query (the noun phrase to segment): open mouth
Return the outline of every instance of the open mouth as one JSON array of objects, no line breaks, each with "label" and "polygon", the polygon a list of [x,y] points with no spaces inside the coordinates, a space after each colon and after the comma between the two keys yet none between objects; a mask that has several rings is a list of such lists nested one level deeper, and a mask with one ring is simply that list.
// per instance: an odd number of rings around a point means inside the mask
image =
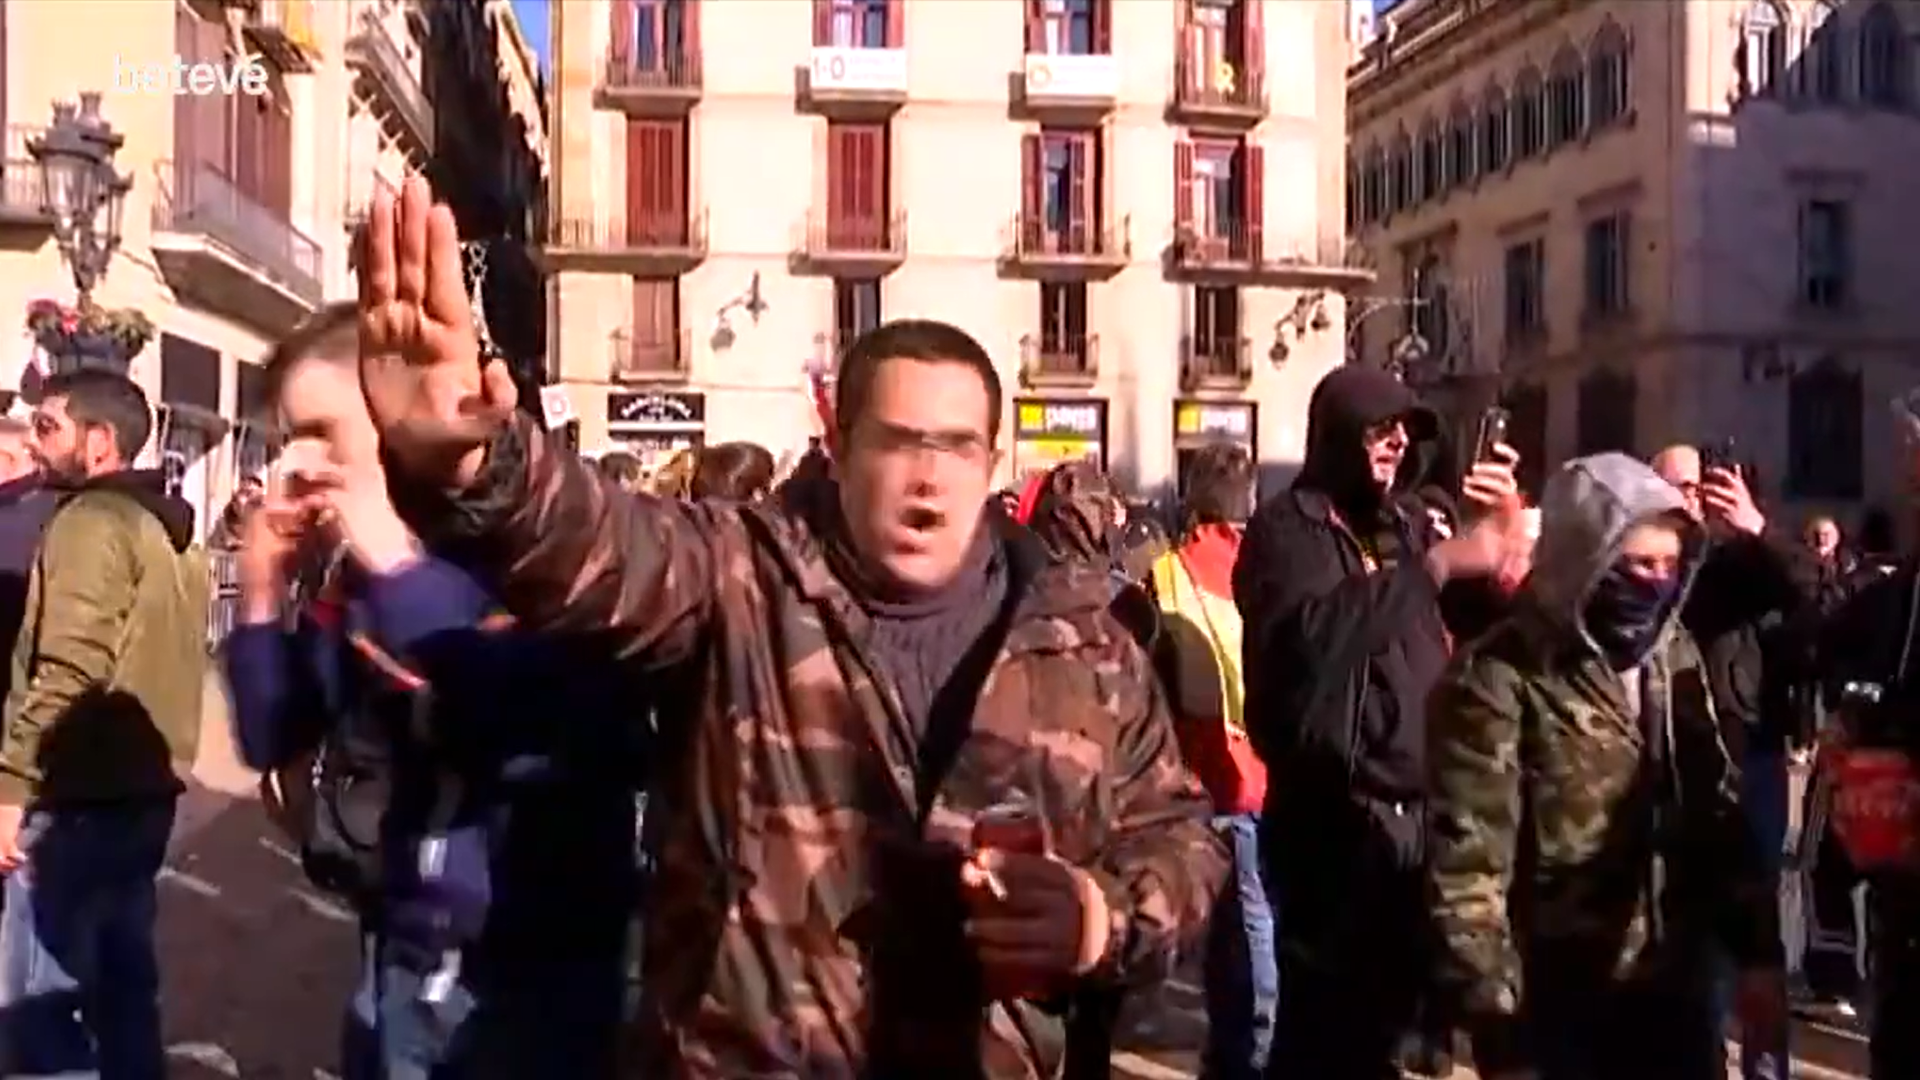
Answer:
[{"label": "open mouth", "polygon": [[901,515],[901,521],[904,526],[912,531],[924,533],[938,528],[945,523],[945,514],[931,507],[910,507]]}]

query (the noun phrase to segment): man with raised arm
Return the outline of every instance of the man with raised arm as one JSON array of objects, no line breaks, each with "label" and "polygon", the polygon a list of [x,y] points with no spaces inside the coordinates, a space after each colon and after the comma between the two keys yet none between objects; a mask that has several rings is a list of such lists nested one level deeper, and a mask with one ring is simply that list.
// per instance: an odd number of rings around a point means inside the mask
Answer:
[{"label": "man with raised arm", "polygon": [[[1204,792],[1183,765],[1146,657],[1109,614],[1106,573],[1052,562],[1025,536],[984,521],[997,459],[1002,390],[992,359],[961,329],[931,320],[889,323],[860,338],[842,359],[836,387],[835,476],[804,485],[790,481],[772,505],[674,503],[617,491],[511,411],[516,395],[501,363],[479,364],[451,216],[416,179],[398,200],[375,199],[362,258],[362,377],[403,511],[427,544],[458,549],[528,629],[593,638],[646,667],[695,671],[694,697],[660,733],[661,862],[646,914],[645,990],[631,1075],[683,1077],[1048,1077],[1058,1065],[1059,1022],[1043,1003],[1075,990],[1163,974],[1182,938],[1201,929],[1227,869]],[[367,556],[375,573],[410,574],[420,556],[403,542]]]}]

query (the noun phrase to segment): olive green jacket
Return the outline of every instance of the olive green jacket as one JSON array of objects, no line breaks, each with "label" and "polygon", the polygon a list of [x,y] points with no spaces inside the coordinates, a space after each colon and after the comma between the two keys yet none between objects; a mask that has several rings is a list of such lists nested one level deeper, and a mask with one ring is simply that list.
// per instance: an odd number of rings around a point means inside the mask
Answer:
[{"label": "olive green jacket", "polygon": [[204,555],[192,548],[192,509],[164,492],[156,473],[128,472],[95,480],[66,498],[49,521],[30,577],[24,617],[12,659],[12,686],[0,724],[0,804],[93,802],[175,794],[195,756],[207,659],[205,628],[209,583]]},{"label": "olive green jacket", "polygon": [[1738,800],[1737,774],[1717,724],[1699,651],[1672,615],[1631,680],[1603,658],[1581,619],[1587,595],[1615,558],[1621,537],[1635,520],[1679,509],[1678,495],[1638,462],[1617,454],[1574,461],[1549,484],[1533,574],[1516,614],[1454,660],[1429,703],[1429,752],[1434,840],[1430,864],[1435,921],[1443,942],[1442,982],[1467,1021],[1483,1071],[1491,1065],[1481,1050],[1517,1043],[1515,1019],[1543,980],[1592,988],[1644,979],[1693,978],[1717,941],[1746,966],[1779,962],[1777,907]]}]

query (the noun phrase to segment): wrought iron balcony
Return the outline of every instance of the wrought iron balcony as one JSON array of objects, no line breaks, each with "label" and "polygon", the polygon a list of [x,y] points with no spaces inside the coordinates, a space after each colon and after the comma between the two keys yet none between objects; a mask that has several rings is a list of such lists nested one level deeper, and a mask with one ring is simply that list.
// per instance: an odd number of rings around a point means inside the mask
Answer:
[{"label": "wrought iron balcony", "polygon": [[1264,229],[1238,221],[1201,224],[1180,224],[1175,230],[1171,262],[1175,269],[1189,273],[1214,275],[1251,274],[1261,270],[1264,257]]},{"label": "wrought iron balcony", "polygon": [[1183,335],[1180,347],[1180,382],[1183,390],[1241,389],[1251,382],[1254,369],[1251,338],[1241,336],[1191,334]]},{"label": "wrought iron balcony", "polygon": [[1326,234],[1294,242],[1278,241],[1274,238],[1266,238],[1262,253],[1269,267],[1269,276],[1285,280],[1280,283],[1306,287],[1345,291],[1370,285],[1376,277],[1371,258],[1363,246],[1340,234]]},{"label": "wrought iron balcony", "polygon": [[1258,123],[1266,117],[1269,109],[1265,73],[1257,66],[1229,60],[1202,61],[1190,45],[1180,49],[1175,58],[1174,85],[1169,108],[1181,122],[1246,126]]},{"label": "wrought iron balcony", "polygon": [[287,324],[314,309],[323,299],[321,248],[280,214],[256,202],[219,171],[207,165],[161,161],[156,168],[157,188],[153,205],[153,250],[164,275],[176,291],[191,294],[205,305],[263,325]]},{"label": "wrought iron balcony", "polygon": [[636,116],[669,117],[683,115],[702,97],[703,75],[701,56],[683,46],[674,52],[638,57],[627,49],[611,49],[604,58],[595,94],[595,105],[619,110]]},{"label": "wrought iron balcony", "polygon": [[1021,382],[1028,387],[1090,386],[1098,380],[1100,338],[1094,334],[1026,334],[1020,340],[1021,366]]},{"label": "wrought iron balcony", "polygon": [[423,149],[431,152],[436,140],[435,114],[417,75],[389,30],[375,12],[368,10],[361,18],[359,28],[346,42],[345,59],[348,67],[376,90],[375,100],[390,112]]},{"label": "wrought iron balcony", "polygon": [[54,216],[47,204],[43,169],[27,150],[28,141],[45,135],[45,125],[11,124],[6,126],[4,147],[0,149],[0,227],[51,228]]},{"label": "wrought iron balcony", "polygon": [[1023,276],[1055,280],[1080,280],[1109,277],[1125,267],[1131,258],[1130,216],[1121,217],[1116,225],[1087,221],[1072,221],[1061,227],[1042,214],[1017,214],[1006,229],[1003,262],[1004,267]]},{"label": "wrought iron balcony", "polygon": [[311,73],[319,56],[312,0],[258,0],[242,23],[242,31],[249,44],[287,73]]},{"label": "wrought iron balcony", "polygon": [[688,376],[692,354],[692,334],[685,329],[666,333],[642,333],[630,328],[614,331],[610,338],[611,350],[609,373],[612,380],[623,382],[663,382],[682,381]]},{"label": "wrought iron balcony", "polygon": [[836,275],[860,277],[886,273],[898,267],[906,257],[907,215],[901,210],[886,214],[853,215],[840,213],[816,212],[809,214],[798,230],[794,254],[803,267]]},{"label": "wrought iron balcony", "polygon": [[633,214],[620,217],[582,218],[566,217],[550,220],[539,256],[545,270],[572,269],[608,271],[651,276],[681,274],[702,262],[708,253],[708,213],[704,208],[696,212]]}]

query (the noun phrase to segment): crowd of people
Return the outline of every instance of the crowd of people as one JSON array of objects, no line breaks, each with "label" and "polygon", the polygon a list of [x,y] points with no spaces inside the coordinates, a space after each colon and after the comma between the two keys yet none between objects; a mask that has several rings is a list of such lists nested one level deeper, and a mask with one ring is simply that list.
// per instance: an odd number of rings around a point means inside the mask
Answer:
[{"label": "crowd of people", "polygon": [[[210,532],[234,557],[240,606],[221,650],[237,747],[310,881],[347,901],[360,921],[362,979],[341,1009],[344,1080],[569,1077],[1107,1077],[1121,1008],[1190,963],[1200,966],[1209,1024],[1205,1076],[1359,1080],[1448,1073],[1459,1057],[1487,1080],[1721,1080],[1731,1031],[1749,1077],[1787,1076],[1789,968],[1833,1019],[1870,1004],[1874,1080],[1920,1077],[1920,902],[1910,679],[1920,586],[1881,522],[1850,549],[1832,517],[1782,530],[1757,504],[1753,471],[1713,447],[1580,457],[1559,467],[1531,501],[1500,438],[1457,452],[1437,416],[1386,371],[1342,366],[1314,389],[1299,475],[1258,502],[1257,462],[1234,444],[1195,451],[1164,519],[1093,462],[1069,461],[998,491],[1002,386],[993,359],[961,329],[928,319],[888,322],[847,347],[821,441],[788,461],[746,441],[687,450],[654,467],[623,451],[585,460],[539,429],[500,364],[481,355],[451,219],[418,180],[370,211],[357,300],[326,308],[275,348],[258,403],[285,443]],[[187,506],[135,462],[151,435],[148,402],[124,376],[87,370],[51,378],[27,428],[0,425],[0,614],[18,628],[0,728],[0,1074],[162,1077],[154,887],[199,728],[207,571]],[[1817,930],[1783,921],[1783,897],[1806,883]],[[1851,915],[1860,881],[1869,882],[1871,950]]]}]

